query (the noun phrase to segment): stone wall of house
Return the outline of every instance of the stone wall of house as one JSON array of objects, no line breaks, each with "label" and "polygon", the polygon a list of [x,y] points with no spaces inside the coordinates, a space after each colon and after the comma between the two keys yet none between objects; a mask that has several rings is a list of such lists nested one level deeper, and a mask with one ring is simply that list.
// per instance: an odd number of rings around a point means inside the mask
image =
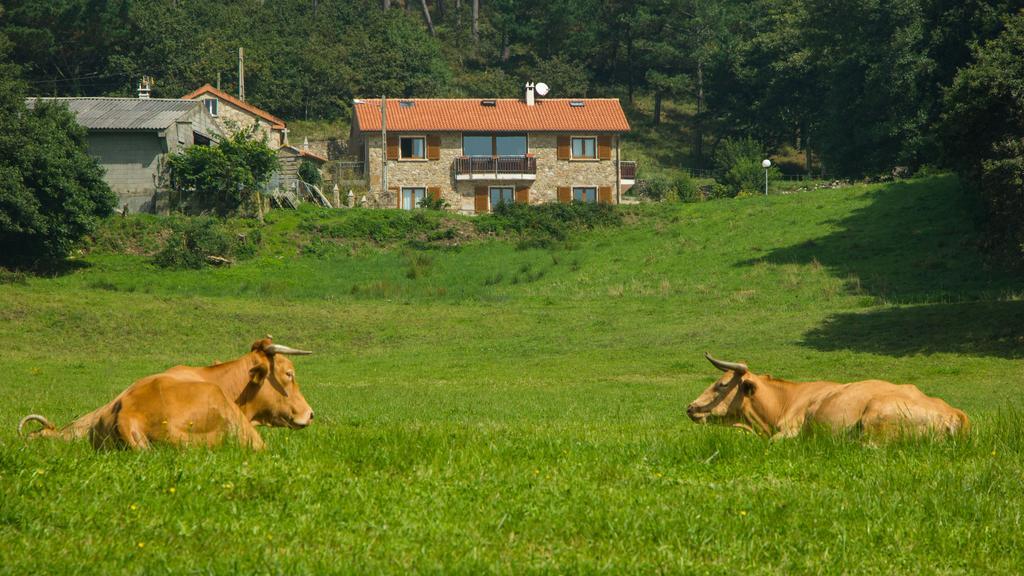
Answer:
[{"label": "stone wall of house", "polygon": [[[266,120],[234,106],[226,101],[220,100],[218,107],[218,114],[215,118],[216,123],[225,135],[231,135],[240,129],[247,128],[255,123],[257,127],[257,134],[261,137],[266,137],[268,146],[276,151],[281,145],[281,131],[272,129],[272,124]],[[217,99],[213,94],[203,94],[197,98],[201,100]]]},{"label": "stone wall of house", "polygon": [[[388,191],[381,191],[381,138],[379,134],[365,136],[368,188],[374,205],[381,207],[398,207],[398,199],[393,188],[440,186],[443,197],[455,211],[470,214],[474,213],[475,189],[479,186],[530,186],[529,198],[531,204],[557,201],[557,188],[561,186],[611,186],[616,199],[616,170],[617,136],[613,137],[611,160],[558,160],[557,155],[557,133],[529,134],[528,139],[528,152],[537,158],[536,180],[493,180],[455,181],[454,160],[462,155],[462,132],[441,133],[440,160],[388,160]],[[593,134],[580,133],[573,136],[597,136]]]}]

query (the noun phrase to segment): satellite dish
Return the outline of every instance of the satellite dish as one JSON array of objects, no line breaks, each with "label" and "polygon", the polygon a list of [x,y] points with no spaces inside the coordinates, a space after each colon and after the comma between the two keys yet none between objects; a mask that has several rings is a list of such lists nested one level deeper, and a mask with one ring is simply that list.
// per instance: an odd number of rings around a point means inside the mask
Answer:
[{"label": "satellite dish", "polygon": [[541,96],[547,95],[549,91],[548,85],[542,82],[536,84],[535,89],[537,94]]}]

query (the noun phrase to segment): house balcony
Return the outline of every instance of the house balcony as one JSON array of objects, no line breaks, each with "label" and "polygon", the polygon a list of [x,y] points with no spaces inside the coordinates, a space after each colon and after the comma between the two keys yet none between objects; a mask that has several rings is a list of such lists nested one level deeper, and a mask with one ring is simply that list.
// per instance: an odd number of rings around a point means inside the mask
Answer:
[{"label": "house balcony", "polygon": [[464,156],[456,158],[454,162],[455,177],[457,181],[490,180],[527,180],[531,181],[536,179],[536,158],[530,155],[519,156],[471,157]]},{"label": "house balcony", "polygon": [[637,163],[634,161],[620,161],[619,166],[620,185],[632,186],[631,185],[635,184],[637,169]]}]

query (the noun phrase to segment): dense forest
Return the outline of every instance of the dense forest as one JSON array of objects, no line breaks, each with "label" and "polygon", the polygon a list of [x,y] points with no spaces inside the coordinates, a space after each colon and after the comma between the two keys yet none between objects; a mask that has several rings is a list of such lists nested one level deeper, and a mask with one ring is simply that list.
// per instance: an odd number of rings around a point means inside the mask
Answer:
[{"label": "dense forest", "polygon": [[[552,88],[551,97],[616,96],[628,105],[643,99],[645,122],[658,126],[669,101],[687,107],[689,157],[695,167],[712,163],[710,149],[724,138],[752,138],[768,150],[810,150],[830,175],[852,177],[889,173],[896,166],[956,168],[980,185],[987,171],[1021,182],[1024,75],[1021,71],[1022,0],[230,0],[216,3],[184,0],[12,0],[3,2],[0,30],[10,41],[10,60],[19,65],[29,93],[44,95],[131,95],[142,74],[156,78],[155,96],[178,97],[209,81],[233,93],[238,86],[237,48],[245,47],[245,90],[249,101],[287,119],[347,119],[353,96],[518,96],[524,80],[546,81]],[[1002,211],[1024,207],[1024,201],[1011,193]]]}]

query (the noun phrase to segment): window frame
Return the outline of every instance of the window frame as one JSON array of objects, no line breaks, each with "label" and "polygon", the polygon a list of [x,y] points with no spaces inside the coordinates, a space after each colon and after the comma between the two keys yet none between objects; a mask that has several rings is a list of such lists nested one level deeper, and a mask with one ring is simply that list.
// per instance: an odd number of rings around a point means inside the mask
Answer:
[{"label": "window frame", "polygon": [[[573,202],[578,202],[590,204],[591,203],[599,203],[599,186],[595,185],[573,185],[571,188],[571,193],[570,200]],[[593,190],[593,202],[587,201],[584,193],[584,200],[577,200],[576,195],[576,190]]]},{"label": "window frame", "polygon": [[511,191],[510,200],[507,202],[501,202],[501,204],[508,203],[513,205],[516,201],[515,196],[516,190],[516,186],[502,185],[493,185],[488,187],[488,208],[492,213],[495,207],[492,201],[492,194],[495,189],[507,190]]},{"label": "window frame", "polygon": [[[399,135],[398,152],[398,157],[399,161],[427,161],[429,153],[427,148],[428,144],[427,137],[424,133],[423,135]],[[402,142],[405,140],[414,140],[418,139],[422,141],[423,157],[408,157],[404,156]]]},{"label": "window frame", "polygon": [[[530,155],[530,142],[529,133],[521,132],[513,132],[507,133],[495,132],[491,133],[471,132],[462,132],[462,156],[472,158],[482,158],[487,157],[491,158],[502,157],[526,157]],[[497,151],[497,137],[522,137],[525,142],[525,152],[521,155],[499,155]],[[477,137],[490,138],[490,154],[485,156],[466,154],[465,137]]]},{"label": "window frame", "polygon": [[[215,118],[219,116],[219,98],[203,98],[204,105],[211,116]],[[210,105],[211,101],[213,103],[212,110]]]},{"label": "window frame", "polygon": [[[570,151],[570,159],[580,161],[595,161],[599,160],[598,145],[598,136],[587,136],[575,135],[570,137],[569,147]],[[574,142],[578,140],[589,140],[593,142],[593,156],[576,156],[575,151]]]},{"label": "window frame", "polygon": [[[399,204],[400,209],[408,211],[412,211],[421,208],[420,203],[427,195],[427,186],[423,185],[417,185],[415,186],[401,186],[399,190],[400,199]],[[405,208],[405,195],[407,190],[412,191],[412,204],[410,208]],[[416,197],[416,191],[422,191],[422,195],[418,200]]]}]

